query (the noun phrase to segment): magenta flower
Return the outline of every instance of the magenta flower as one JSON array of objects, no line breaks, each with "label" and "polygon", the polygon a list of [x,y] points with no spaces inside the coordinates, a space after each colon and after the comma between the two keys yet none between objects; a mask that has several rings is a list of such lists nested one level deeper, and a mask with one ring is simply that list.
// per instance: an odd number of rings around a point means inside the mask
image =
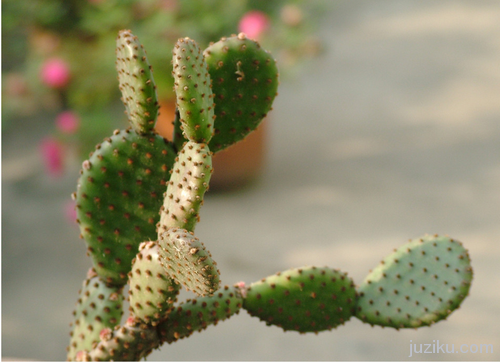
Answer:
[{"label": "magenta flower", "polygon": [[46,170],[50,175],[55,176],[61,176],[63,169],[63,149],[61,144],[57,141],[51,138],[47,138],[42,141],[40,147],[41,155],[42,155]]},{"label": "magenta flower", "polygon": [[267,15],[260,11],[249,11],[242,17],[239,23],[239,31],[245,33],[249,38],[254,39],[258,39],[263,32],[269,27],[270,22]]},{"label": "magenta flower", "polygon": [[78,115],[71,111],[66,111],[59,114],[56,118],[56,125],[57,129],[66,134],[72,134],[76,132],[79,126],[80,121]]},{"label": "magenta flower", "polygon": [[57,58],[53,58],[48,60],[43,64],[40,75],[42,82],[48,86],[52,88],[61,88],[65,87],[68,83],[70,79],[70,71],[69,66],[64,60]]}]

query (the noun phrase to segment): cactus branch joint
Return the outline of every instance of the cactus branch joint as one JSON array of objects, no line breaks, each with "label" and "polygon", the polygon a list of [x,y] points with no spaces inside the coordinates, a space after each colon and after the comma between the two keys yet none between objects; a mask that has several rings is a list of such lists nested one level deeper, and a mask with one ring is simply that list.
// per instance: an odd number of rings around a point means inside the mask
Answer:
[{"label": "cactus branch joint", "polygon": [[[177,112],[171,141],[159,136],[154,129],[159,109],[153,72],[144,48],[130,30],[121,30],[116,40],[116,66],[122,99],[130,125],[126,130],[117,130],[96,147],[82,166],[77,191],[72,195],[76,202],[77,222],[93,263],[80,290],[71,328],[67,360],[139,360],[166,342],[170,344],[237,314],[242,308],[268,325],[302,333],[332,330],[355,318],[368,324],[399,329],[427,326],[447,318],[468,295],[473,273],[468,253],[461,243],[447,236],[428,235],[412,240],[389,255],[357,286],[346,272],[327,267],[307,266],[283,271],[248,285],[242,282],[232,286],[221,286],[222,275],[206,245],[196,237],[194,231],[213,170],[212,155],[243,139],[256,128],[272,107],[279,83],[278,67],[271,54],[243,33],[222,39],[202,51],[194,39],[180,38],[173,50],[172,60]],[[182,286],[196,294],[191,299],[178,304],[177,296]],[[123,303],[127,297],[130,307],[123,323]],[[128,298],[123,292],[128,283]]]}]

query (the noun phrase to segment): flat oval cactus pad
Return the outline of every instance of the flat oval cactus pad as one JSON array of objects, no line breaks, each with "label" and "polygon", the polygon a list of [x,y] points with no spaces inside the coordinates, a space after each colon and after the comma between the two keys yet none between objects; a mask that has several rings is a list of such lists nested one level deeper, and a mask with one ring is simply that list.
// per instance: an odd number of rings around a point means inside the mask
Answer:
[{"label": "flat oval cactus pad", "polygon": [[426,235],[402,246],[384,259],[366,278],[364,282],[358,288],[359,295],[358,308],[356,316],[366,323],[397,328],[416,328],[422,326],[429,325],[444,319],[456,309],[468,294],[473,274],[468,253],[460,242],[446,236]]},{"label": "flat oval cactus pad", "polygon": [[156,224],[159,220],[158,211],[162,205],[163,195],[170,176],[169,172],[176,156],[170,143],[157,135],[142,136],[131,130],[117,131],[98,146],[89,159],[84,162],[78,184],[77,191],[74,195],[77,203],[77,215],[81,233],[88,245],[88,251],[93,260],[97,274],[109,284],[122,285],[126,283],[132,260],[138,251],[139,244],[145,240],[156,240]]},{"label": "flat oval cactus pad", "polygon": [[223,38],[218,42],[211,45],[204,51],[205,59],[208,65],[210,76],[212,80],[212,91],[215,95],[215,112],[214,135],[209,144],[212,151],[216,152],[225,148],[242,139],[257,127],[271,109],[274,98],[277,94],[278,80],[278,70],[274,58],[255,41],[248,38],[241,32],[238,36]]}]

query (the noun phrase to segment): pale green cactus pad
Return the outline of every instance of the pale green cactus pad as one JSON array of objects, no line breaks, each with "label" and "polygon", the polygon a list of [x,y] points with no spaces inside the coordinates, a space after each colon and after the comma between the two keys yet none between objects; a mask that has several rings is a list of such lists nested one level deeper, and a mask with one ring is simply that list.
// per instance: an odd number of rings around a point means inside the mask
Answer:
[{"label": "pale green cactus pad", "polygon": [[160,261],[168,274],[187,288],[200,296],[211,295],[219,289],[220,280],[216,262],[212,258],[211,254],[201,242],[191,233],[183,229],[176,228],[172,228],[163,233],[159,239],[159,251]]},{"label": "pale green cactus pad", "polygon": [[404,245],[385,258],[366,278],[358,288],[359,298],[356,316],[364,322],[374,325],[386,326],[396,328],[415,328],[432,324],[446,318],[456,309],[468,294],[473,275],[470,259],[467,251],[460,242],[445,236],[433,236],[427,235],[420,238],[415,239]]},{"label": "pale green cactus pad", "polygon": [[201,144],[189,141],[184,146],[176,159],[164,198],[164,202],[160,212],[160,222],[158,226],[158,237],[169,228],[176,227],[188,230],[193,231],[199,219],[199,210],[203,202],[203,197],[209,186],[209,182],[212,172],[212,154],[206,144]]}]

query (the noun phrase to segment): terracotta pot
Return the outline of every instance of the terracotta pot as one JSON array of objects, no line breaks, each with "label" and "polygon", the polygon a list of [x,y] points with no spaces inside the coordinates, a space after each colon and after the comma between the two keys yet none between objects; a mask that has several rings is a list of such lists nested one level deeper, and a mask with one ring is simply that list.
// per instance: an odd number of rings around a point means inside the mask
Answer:
[{"label": "terracotta pot", "polygon": [[[210,189],[217,191],[230,190],[244,186],[258,178],[263,170],[265,158],[266,126],[266,120],[263,120],[258,129],[246,137],[243,141],[239,142],[225,150],[216,153],[213,158],[213,164],[214,172],[211,178],[210,185]],[[171,140],[173,132],[173,122],[175,115],[175,101],[165,101],[160,103],[160,115],[157,122],[156,129],[160,135]]]}]

